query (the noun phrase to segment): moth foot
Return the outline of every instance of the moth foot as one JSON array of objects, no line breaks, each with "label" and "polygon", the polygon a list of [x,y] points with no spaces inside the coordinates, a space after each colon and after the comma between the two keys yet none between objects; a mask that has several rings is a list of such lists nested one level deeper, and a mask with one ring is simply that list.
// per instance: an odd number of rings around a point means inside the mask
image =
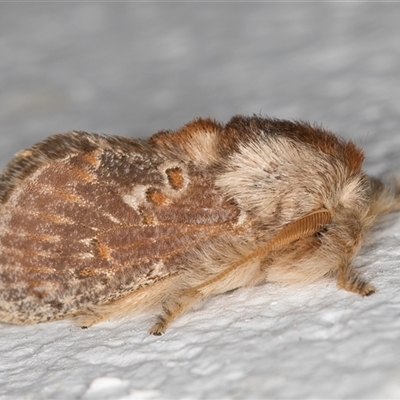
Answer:
[{"label": "moth foot", "polygon": [[372,285],[368,283],[365,283],[363,286],[358,289],[358,294],[359,294],[364,297],[364,296],[367,297],[375,293],[376,292],[376,288]]},{"label": "moth foot", "polygon": [[104,320],[104,316],[97,314],[92,310],[88,310],[88,311],[82,314],[77,316],[74,318],[74,322],[83,329],[86,329],[97,323],[102,322],[100,321]]},{"label": "moth foot", "polygon": [[350,282],[348,285],[344,286],[344,289],[351,292],[361,295],[361,296],[366,297],[371,295],[375,293],[376,291],[375,287],[371,284],[360,280],[361,279],[356,279],[358,280],[354,282]]},{"label": "moth foot", "polygon": [[152,335],[156,336],[160,336],[164,334],[166,329],[166,325],[164,321],[162,319],[155,324],[153,326],[150,330],[149,333]]},{"label": "moth foot", "polygon": [[376,291],[375,287],[371,284],[365,281],[356,273],[352,272],[350,276],[343,275],[338,277],[338,286],[346,290],[360,295],[364,297],[369,296],[375,293]]},{"label": "moth foot", "polygon": [[350,264],[344,264],[340,266],[337,277],[337,282],[338,286],[350,292],[358,294],[362,296],[369,296],[376,292],[375,287],[371,284],[367,282],[360,276],[358,272],[354,270]]}]

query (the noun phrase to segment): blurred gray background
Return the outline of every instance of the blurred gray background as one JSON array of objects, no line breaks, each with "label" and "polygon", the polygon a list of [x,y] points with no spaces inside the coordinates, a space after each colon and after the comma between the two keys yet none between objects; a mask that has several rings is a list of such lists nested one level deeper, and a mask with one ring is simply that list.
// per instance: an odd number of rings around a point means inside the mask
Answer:
[{"label": "blurred gray background", "polygon": [[161,129],[174,129],[197,116],[210,116],[225,122],[234,114],[261,113],[280,118],[299,118],[322,124],[342,135],[352,137],[365,146],[377,135],[396,135],[399,129],[400,61],[400,4],[384,3],[264,3],[46,3],[0,3],[0,166],[4,165],[14,152],[54,133],[75,129],[105,133],[145,137]]},{"label": "blurred gray background", "polygon": [[[366,170],[377,175],[400,170],[399,155],[400,149],[400,4],[375,2],[188,3],[16,2],[0,4],[0,167],[4,166],[14,153],[54,133],[75,129],[144,138],[161,129],[174,129],[198,116],[211,116],[225,123],[234,114],[262,113],[273,117],[316,121],[363,146],[367,155]],[[162,339],[147,335],[151,319],[104,323],[83,332],[66,322],[27,327],[1,325],[0,345],[0,398],[114,399],[289,398],[400,398],[400,349],[400,272],[399,267],[400,231],[397,214],[392,214],[390,223],[378,229],[372,242],[356,261],[380,291],[366,300],[337,290],[333,281],[319,282],[301,291],[270,285],[241,290],[200,304],[198,309],[181,318]]]}]

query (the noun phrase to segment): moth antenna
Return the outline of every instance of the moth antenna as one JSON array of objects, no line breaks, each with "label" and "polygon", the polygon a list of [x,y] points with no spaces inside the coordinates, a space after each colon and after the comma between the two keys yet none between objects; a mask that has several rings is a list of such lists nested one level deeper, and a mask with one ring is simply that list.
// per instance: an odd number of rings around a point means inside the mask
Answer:
[{"label": "moth antenna", "polygon": [[211,279],[195,287],[189,289],[182,293],[182,297],[193,292],[199,292],[204,288],[222,279],[233,271],[252,259],[265,255],[274,250],[276,250],[298,240],[309,236],[318,232],[326,225],[332,222],[332,215],[327,209],[321,209],[306,215],[286,225],[269,241],[258,249],[242,258]]},{"label": "moth antenna", "polygon": [[260,256],[265,256],[269,252],[280,248],[295,241],[309,236],[321,230],[321,228],[328,224],[333,220],[331,214],[327,209],[322,209],[306,215],[286,225],[268,242],[251,253],[242,258],[211,279],[201,284],[183,291],[179,296],[179,300],[171,306],[164,308],[164,314],[152,328],[149,333],[156,335],[161,335],[172,321],[179,315],[202,297],[212,293],[212,289],[206,294],[203,289],[214,284],[228,275],[233,271],[237,269],[247,262]]}]

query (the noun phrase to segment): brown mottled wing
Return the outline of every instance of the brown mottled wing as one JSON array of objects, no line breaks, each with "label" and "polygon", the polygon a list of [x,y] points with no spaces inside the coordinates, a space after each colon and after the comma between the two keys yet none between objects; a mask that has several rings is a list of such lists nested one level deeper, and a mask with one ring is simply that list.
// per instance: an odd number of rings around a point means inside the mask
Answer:
[{"label": "brown mottled wing", "polygon": [[0,179],[0,320],[19,323],[33,323],[71,316],[87,305],[105,303],[134,290],[179,272],[179,256],[199,244],[232,229],[238,217],[238,209],[219,194],[208,177],[192,166],[170,161],[154,153],[146,142],[74,132],[66,135],[57,135],[20,154],[13,160]]}]

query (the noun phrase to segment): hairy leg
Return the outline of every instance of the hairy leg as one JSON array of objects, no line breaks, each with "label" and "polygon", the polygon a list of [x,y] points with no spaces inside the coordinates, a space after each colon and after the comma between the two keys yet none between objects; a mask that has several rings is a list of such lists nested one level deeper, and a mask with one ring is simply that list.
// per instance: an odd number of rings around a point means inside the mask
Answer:
[{"label": "hairy leg", "polygon": [[350,292],[356,293],[362,296],[369,296],[377,291],[374,286],[364,280],[349,262],[343,262],[340,266],[338,271],[337,278],[337,283],[339,287],[344,289]]},{"label": "hairy leg", "polygon": [[163,303],[163,314],[158,316],[158,320],[153,326],[150,330],[150,334],[158,336],[164,334],[169,325],[178,317],[186,311],[198,301],[202,297],[202,293],[195,288],[184,291],[176,296],[172,297]]}]

